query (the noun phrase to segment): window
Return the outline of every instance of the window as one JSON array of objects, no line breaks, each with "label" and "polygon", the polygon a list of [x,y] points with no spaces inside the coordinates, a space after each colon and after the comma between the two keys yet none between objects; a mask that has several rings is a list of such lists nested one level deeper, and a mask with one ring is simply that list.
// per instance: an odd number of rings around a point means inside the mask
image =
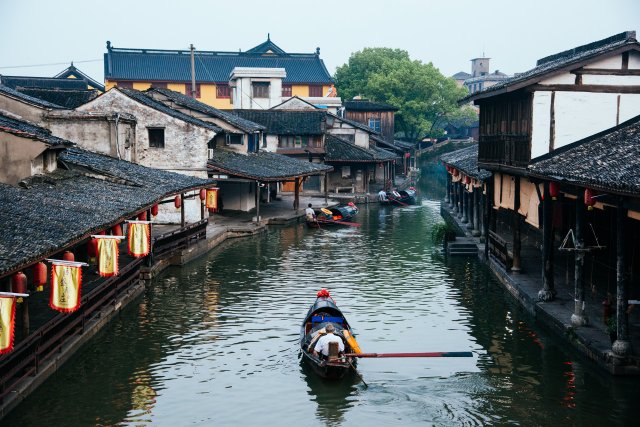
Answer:
[{"label": "window", "polygon": [[116,85],[117,87],[124,88],[133,89],[133,82],[117,82]]},{"label": "window", "polygon": [[153,88],[156,88],[167,89],[167,83],[165,82],[155,82],[151,84],[152,89]]},{"label": "window", "polygon": [[292,85],[288,84],[283,84],[282,87],[282,97],[292,97]]},{"label": "window", "polygon": [[266,82],[254,82],[252,86],[253,90],[253,98],[269,98],[269,91],[270,83]]},{"label": "window", "polygon": [[369,118],[368,122],[368,126],[377,132],[381,132],[381,120],[378,118]]},{"label": "window", "polygon": [[310,85],[309,88],[309,96],[312,97],[323,97],[323,86],[319,85]]},{"label": "window", "polygon": [[[185,86],[185,93],[186,95],[191,97],[192,95],[192,88],[191,83],[186,83]],[[200,98],[201,96],[201,85],[198,83],[196,83],[196,98]]]},{"label": "window", "polygon": [[164,148],[165,144],[164,132],[164,128],[148,128],[149,148]]},{"label": "window", "polygon": [[280,136],[279,143],[279,148],[303,148],[308,146],[309,142],[309,136],[301,136]]},{"label": "window", "polygon": [[238,145],[242,145],[243,143],[243,135],[241,134],[227,134],[227,143],[229,144]]},{"label": "window", "polygon": [[341,170],[341,174],[342,178],[349,178],[351,175],[350,170],[350,166],[342,166]]},{"label": "window", "polygon": [[228,84],[216,84],[216,98],[223,98],[227,99],[230,98],[230,88]]}]

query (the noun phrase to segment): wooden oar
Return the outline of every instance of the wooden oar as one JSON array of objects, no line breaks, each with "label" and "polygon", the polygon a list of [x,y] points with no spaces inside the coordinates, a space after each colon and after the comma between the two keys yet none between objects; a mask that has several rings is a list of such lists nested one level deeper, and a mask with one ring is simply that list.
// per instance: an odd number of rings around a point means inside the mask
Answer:
[{"label": "wooden oar", "polygon": [[365,381],[362,375],[358,372],[356,368],[350,360],[349,359],[349,364],[359,378],[362,382],[366,388],[368,388],[368,384]]},{"label": "wooden oar", "polygon": [[348,353],[344,355],[347,357],[370,358],[394,358],[417,357],[471,357],[473,356],[472,352],[420,352],[416,353]]},{"label": "wooden oar", "polygon": [[398,203],[403,206],[409,206],[409,205],[405,203],[400,201],[400,200],[393,198],[389,198],[390,201],[393,201]]}]

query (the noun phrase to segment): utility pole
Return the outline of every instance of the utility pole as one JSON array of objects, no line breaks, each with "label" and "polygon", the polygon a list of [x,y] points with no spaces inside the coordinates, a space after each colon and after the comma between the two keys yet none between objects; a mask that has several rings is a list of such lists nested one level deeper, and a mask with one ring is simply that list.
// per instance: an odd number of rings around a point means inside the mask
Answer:
[{"label": "utility pole", "polygon": [[195,99],[196,97],[196,93],[195,72],[195,68],[194,53],[195,49],[193,45],[193,44],[190,45],[190,49],[191,55],[190,53],[191,65],[191,97]]}]

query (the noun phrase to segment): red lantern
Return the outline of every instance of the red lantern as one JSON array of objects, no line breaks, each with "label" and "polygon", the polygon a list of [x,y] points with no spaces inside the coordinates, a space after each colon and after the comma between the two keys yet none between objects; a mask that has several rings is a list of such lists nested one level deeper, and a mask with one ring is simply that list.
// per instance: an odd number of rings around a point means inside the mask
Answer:
[{"label": "red lantern", "polygon": [[467,185],[471,183],[471,178],[469,176],[465,176],[465,184],[467,184]]},{"label": "red lantern", "polygon": [[201,201],[204,201],[206,198],[206,188],[205,190],[204,188],[200,190],[199,195]]},{"label": "red lantern", "polygon": [[180,208],[182,205],[182,199],[180,195],[176,195],[174,201],[174,205],[176,208]]},{"label": "red lantern", "polygon": [[595,192],[587,187],[584,192],[584,203],[588,208],[588,210],[592,210],[596,202],[595,196]]},{"label": "red lantern", "polygon": [[99,232],[98,231],[98,235],[106,235],[106,231],[105,230],[103,230]]},{"label": "red lantern", "polygon": [[550,195],[552,198],[552,200],[557,200],[557,198],[559,194],[559,187],[560,189],[559,183],[555,182],[550,182],[549,187],[549,191]]},{"label": "red lantern", "polygon": [[47,282],[47,268],[45,263],[39,262],[33,266],[33,280],[36,287],[36,292],[42,292],[44,286]]},{"label": "red lantern", "polygon": [[[27,280],[26,275],[22,272],[17,272],[12,276],[10,281],[11,287],[11,292],[25,294],[27,293]],[[16,302],[20,303],[23,301],[23,297],[18,297]]]},{"label": "red lantern", "polygon": [[69,251],[65,251],[63,255],[63,260],[70,261],[75,261],[75,257],[73,253],[74,252]]},{"label": "red lantern", "polygon": [[90,239],[87,245],[87,253],[90,258],[94,258],[97,257],[98,253],[98,240],[94,238]]},{"label": "red lantern", "polygon": [[453,176],[456,177],[459,175],[459,171],[457,169],[453,168]]},{"label": "red lantern", "polygon": [[138,220],[143,221],[147,221],[147,213],[148,212],[144,211],[138,214]]},{"label": "red lantern", "polygon": [[152,216],[157,216],[158,214],[159,208],[157,204],[152,206],[151,211]]},{"label": "red lantern", "polygon": [[[117,224],[113,226],[111,230],[113,236],[122,236],[123,234],[122,224]],[[97,255],[97,250],[96,253]]]}]

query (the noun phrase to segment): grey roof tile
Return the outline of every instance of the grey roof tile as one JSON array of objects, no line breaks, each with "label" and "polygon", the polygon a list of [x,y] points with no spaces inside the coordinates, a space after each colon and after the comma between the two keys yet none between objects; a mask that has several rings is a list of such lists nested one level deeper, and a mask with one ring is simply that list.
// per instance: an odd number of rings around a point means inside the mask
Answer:
[{"label": "grey roof tile", "polygon": [[491,172],[484,169],[478,169],[478,144],[473,145],[465,148],[441,155],[440,160],[446,164],[454,167],[471,177],[484,181],[491,177]]}]

